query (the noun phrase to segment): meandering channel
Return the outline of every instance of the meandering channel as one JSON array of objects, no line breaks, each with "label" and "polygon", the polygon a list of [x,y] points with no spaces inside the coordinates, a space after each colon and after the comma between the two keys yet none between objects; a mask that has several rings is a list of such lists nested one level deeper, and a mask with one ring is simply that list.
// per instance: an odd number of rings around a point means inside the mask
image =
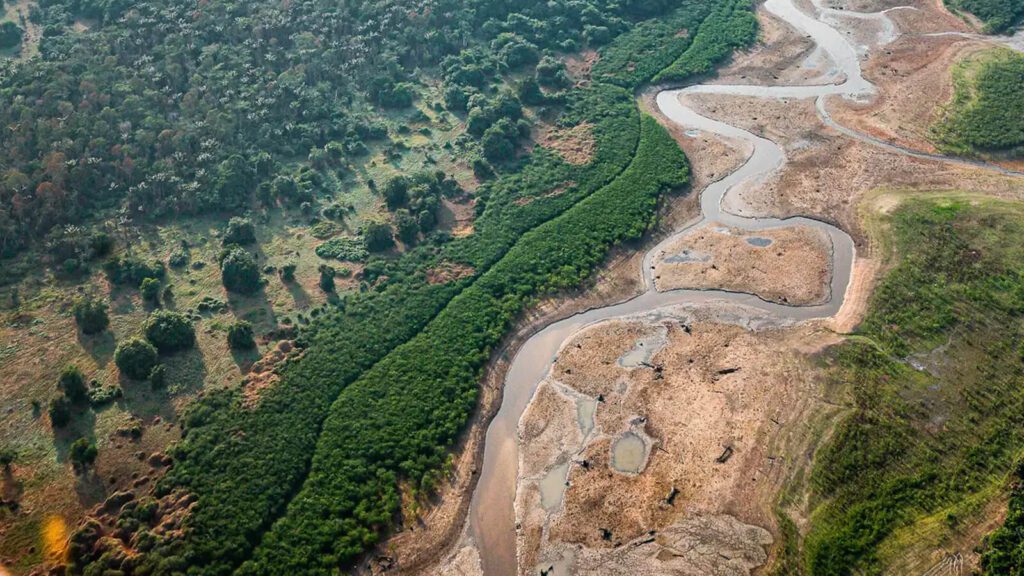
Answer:
[{"label": "meandering channel", "polygon": [[[733,125],[702,116],[679,100],[685,94],[716,94],[783,99],[817,98],[817,108],[823,123],[850,137],[900,154],[952,163],[977,165],[1003,173],[1010,171],[970,161],[926,154],[887,143],[836,124],[827,113],[824,100],[832,95],[861,100],[872,97],[876,88],[862,76],[858,54],[844,35],[828,24],[799,10],[791,0],[766,0],[765,9],[813,39],[817,46],[824,50],[842,79],[841,83],[804,86],[775,86],[702,84],[658,93],[656,102],[663,115],[679,125],[751,144],[754,151],[740,168],[704,189],[700,198],[701,218],[678,230],[645,254],[641,271],[644,293],[626,302],[585,312],[552,324],[534,335],[519,349],[506,375],[501,406],[487,431],[481,475],[469,507],[469,532],[480,552],[484,573],[490,576],[517,575],[516,536],[514,505],[517,483],[518,452],[517,426],[539,383],[546,377],[562,345],[587,325],[678,305],[709,306],[725,302],[747,306],[782,320],[799,321],[831,317],[841,308],[851,276],[856,249],[849,234],[825,222],[803,217],[781,219],[741,217],[722,209],[723,198],[733,189],[759,185],[780,168],[786,159],[780,145]],[[712,222],[751,231],[793,226],[806,226],[823,230],[831,239],[833,247],[830,296],[826,304],[800,307],[771,303],[749,294],[719,290],[689,290],[657,291],[653,274],[654,259],[670,244],[694,228]],[[886,18],[883,13],[853,15],[862,18]],[[832,11],[818,7],[819,11],[833,16]]]}]

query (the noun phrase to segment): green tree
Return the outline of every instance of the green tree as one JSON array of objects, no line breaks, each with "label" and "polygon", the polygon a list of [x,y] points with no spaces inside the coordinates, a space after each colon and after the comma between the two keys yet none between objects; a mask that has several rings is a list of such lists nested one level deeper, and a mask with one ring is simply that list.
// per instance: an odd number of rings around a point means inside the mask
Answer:
[{"label": "green tree", "polygon": [[159,304],[160,300],[160,281],[153,278],[144,278],[141,283],[139,288],[143,299],[147,302],[154,304]]},{"label": "green tree", "polygon": [[69,450],[69,459],[73,466],[76,472],[83,472],[93,465],[98,455],[98,450],[95,444],[88,441],[84,438],[79,438],[72,443]]},{"label": "green tree", "polygon": [[88,388],[83,374],[79,368],[73,365],[69,365],[62,370],[58,382],[58,388],[62,391],[66,398],[73,403],[82,403],[88,401]]},{"label": "green tree", "polygon": [[364,237],[367,250],[376,252],[388,250],[394,246],[393,229],[389,223],[381,221],[372,221],[367,223],[364,229]]},{"label": "green tree", "polygon": [[62,396],[61,397],[51,400],[48,409],[48,413],[51,423],[54,428],[63,428],[70,422],[71,416],[71,403],[66,397]]},{"label": "green tree", "polygon": [[232,324],[228,329],[227,338],[229,347],[234,350],[249,350],[254,349],[256,345],[253,326],[249,321],[241,320]]},{"label": "green tree", "polygon": [[247,218],[236,217],[232,217],[229,221],[222,240],[224,245],[235,244],[244,246],[256,243],[255,228],[251,220]]},{"label": "green tree", "polygon": [[514,158],[515,154],[515,145],[518,134],[516,126],[506,119],[502,119],[486,130],[482,139],[483,154],[488,161],[495,163],[506,162]]},{"label": "green tree", "polygon": [[72,308],[73,315],[79,328],[84,334],[91,335],[97,334],[106,330],[109,325],[109,317],[107,311],[107,306],[104,302],[85,297],[76,300]]},{"label": "green tree", "polygon": [[250,253],[238,247],[234,247],[228,250],[222,258],[221,263],[222,280],[223,284],[228,291],[244,294],[251,294],[256,292],[260,289],[261,281],[259,269],[254,259]]},{"label": "green tree", "polygon": [[143,380],[147,378],[158,362],[158,351],[152,344],[137,338],[132,338],[118,346],[114,355],[115,363],[123,375],[134,380]]},{"label": "green tree", "polygon": [[209,199],[207,207],[213,209],[235,209],[243,206],[255,184],[255,173],[246,160],[239,154],[234,154],[225,160],[218,166],[215,186],[216,196]]},{"label": "green tree", "polygon": [[320,276],[319,281],[319,286],[324,292],[329,294],[334,293],[335,289],[334,281],[336,274],[336,270],[331,266],[324,264],[319,267]]},{"label": "green tree", "polygon": [[13,22],[8,21],[0,24],[0,49],[8,49],[16,47],[21,43],[23,35],[22,29]]},{"label": "green tree", "polygon": [[145,334],[148,341],[153,344],[160,353],[171,353],[192,348],[195,344],[195,335],[193,323],[183,314],[168,310],[157,310],[151,313],[145,324]]},{"label": "green tree", "polygon": [[10,467],[16,459],[16,453],[13,449],[9,448],[0,449],[0,464],[4,469],[5,471],[9,471]]},{"label": "green tree", "polygon": [[409,179],[404,176],[399,175],[391,178],[385,184],[381,191],[387,205],[390,210],[394,210],[403,206],[408,202]]},{"label": "green tree", "polygon": [[287,282],[293,282],[295,279],[295,272],[298,266],[294,263],[287,263],[282,266],[280,270],[280,274],[282,281]]},{"label": "green tree", "polygon": [[395,217],[395,223],[397,230],[398,236],[405,245],[410,246],[416,242],[420,229],[419,222],[406,210],[403,209],[396,212]]}]

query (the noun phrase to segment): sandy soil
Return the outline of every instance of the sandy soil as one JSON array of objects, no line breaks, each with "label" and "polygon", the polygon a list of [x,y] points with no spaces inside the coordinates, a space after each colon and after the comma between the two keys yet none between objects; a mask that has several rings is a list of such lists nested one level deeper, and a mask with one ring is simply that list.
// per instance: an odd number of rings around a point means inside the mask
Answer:
[{"label": "sandy soil", "polygon": [[759,41],[750,49],[735,55],[733,64],[720,72],[711,84],[774,84],[805,85],[821,83],[823,78],[828,75],[831,65],[822,51],[817,50],[813,42],[787,23],[763,10],[756,12],[760,28]]},{"label": "sandy soil", "polygon": [[717,288],[756,294],[765,300],[796,305],[812,305],[826,302],[830,296],[832,244],[824,230],[802,227],[791,227],[754,232],[725,227],[713,222],[696,228],[667,247],[664,253],[655,259],[655,281],[659,290],[686,288],[710,289]]}]

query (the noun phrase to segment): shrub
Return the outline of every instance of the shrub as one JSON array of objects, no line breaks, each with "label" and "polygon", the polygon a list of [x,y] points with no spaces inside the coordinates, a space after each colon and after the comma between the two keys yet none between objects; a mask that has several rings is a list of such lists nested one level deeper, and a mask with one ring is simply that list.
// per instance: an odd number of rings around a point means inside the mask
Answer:
[{"label": "shrub", "polygon": [[123,375],[134,380],[144,380],[149,376],[158,361],[157,349],[151,344],[138,338],[133,338],[118,346],[115,352],[115,363]]},{"label": "shrub", "polygon": [[320,275],[319,282],[319,286],[324,292],[329,294],[335,291],[334,279],[336,275],[336,271],[333,267],[326,265],[321,265],[319,268]]},{"label": "shrub", "polygon": [[112,252],[114,245],[114,240],[106,231],[98,231],[93,233],[89,241],[92,254],[92,258],[108,256]]},{"label": "shrub", "polygon": [[85,334],[90,335],[97,334],[106,330],[109,325],[109,318],[106,304],[101,301],[88,298],[81,298],[76,300],[72,308],[73,314],[79,329]]},{"label": "shrub", "polygon": [[293,282],[295,279],[295,272],[298,266],[294,263],[287,263],[281,267],[280,271],[280,275],[281,279],[285,282]]},{"label": "shrub", "polygon": [[88,400],[88,388],[83,374],[78,367],[72,365],[64,368],[59,377],[58,383],[58,387],[63,393],[67,399],[73,403],[81,403]]},{"label": "shrub", "polygon": [[189,261],[189,255],[187,251],[181,247],[171,252],[168,262],[171,267],[178,268],[186,266]]},{"label": "shrub", "polygon": [[408,196],[409,182],[407,178],[400,175],[392,178],[387,181],[381,191],[387,205],[390,210],[394,210],[403,206],[408,202]]},{"label": "shrub", "polygon": [[76,471],[83,471],[94,463],[98,454],[98,450],[95,444],[90,442],[83,438],[80,438],[71,444],[69,451],[69,459]]},{"label": "shrub", "polygon": [[247,321],[242,320],[236,322],[229,327],[227,337],[229,347],[234,350],[250,350],[256,348],[256,343],[254,337],[254,330],[252,324]]},{"label": "shrub", "polygon": [[139,288],[143,299],[153,304],[158,304],[160,299],[160,282],[153,278],[146,278],[142,280]]},{"label": "shrub", "polygon": [[182,314],[167,310],[155,310],[148,318],[145,327],[145,332],[147,340],[154,345],[160,353],[170,353],[191,348],[195,345],[195,334],[193,324],[187,317]]},{"label": "shrub", "polygon": [[260,273],[257,265],[251,254],[243,249],[235,247],[228,250],[221,260],[222,282],[228,291],[246,294],[251,294],[259,290],[261,284]]},{"label": "shrub", "polygon": [[48,413],[51,423],[54,428],[63,428],[70,422],[71,416],[71,405],[66,397],[62,396],[51,401],[48,408]]},{"label": "shrub", "polygon": [[162,263],[157,261],[147,261],[131,256],[110,258],[104,265],[104,269],[110,282],[117,285],[128,285],[139,286],[144,278],[162,279],[166,273]]},{"label": "shrub", "polygon": [[367,224],[364,230],[364,238],[367,251],[375,252],[388,250],[394,246],[393,231],[391,225],[386,222],[378,221],[374,221]]},{"label": "shrub", "polygon": [[237,245],[249,245],[256,242],[255,231],[254,225],[249,218],[232,217],[229,221],[222,239],[224,245],[236,244]]},{"label": "shrub", "polygon": [[343,261],[356,262],[360,262],[365,261],[368,256],[365,240],[356,238],[342,237],[337,237],[329,240],[316,248],[316,254],[320,257],[326,259],[332,258]]}]

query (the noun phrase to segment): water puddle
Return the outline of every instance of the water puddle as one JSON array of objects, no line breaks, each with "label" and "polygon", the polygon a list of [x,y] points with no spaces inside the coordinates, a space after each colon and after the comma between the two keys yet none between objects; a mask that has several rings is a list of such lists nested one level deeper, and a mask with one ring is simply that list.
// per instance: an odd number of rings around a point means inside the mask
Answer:
[{"label": "water puddle", "polygon": [[643,439],[632,432],[627,432],[613,443],[611,449],[612,454],[611,465],[617,471],[629,474],[640,474],[646,462],[646,445]]},{"label": "water puddle", "polygon": [[700,135],[700,131],[695,129],[690,129],[685,131],[685,135],[691,138],[696,138]]},{"label": "water puddle", "polygon": [[622,368],[635,368],[649,365],[651,358],[667,344],[667,329],[662,326],[653,334],[646,336],[639,339],[633,349],[627,352],[619,358],[618,363]]},{"label": "water puddle", "polygon": [[762,237],[751,237],[746,239],[747,243],[756,247],[765,247],[769,246],[773,243],[773,239]]},{"label": "water puddle", "polygon": [[582,397],[577,400],[577,422],[583,438],[587,438],[595,426],[595,415],[598,403],[597,400],[587,397]]},{"label": "water puddle", "polygon": [[575,562],[575,555],[574,550],[567,550],[557,557],[549,561],[544,561],[537,564],[534,574],[542,576],[571,576],[575,573],[573,569]]},{"label": "water puddle", "polygon": [[570,463],[567,461],[551,468],[543,478],[539,481],[538,485],[541,497],[541,503],[544,509],[548,511],[552,511],[560,507],[564,498]]},{"label": "water puddle", "polygon": [[665,263],[673,264],[686,263],[703,263],[711,261],[711,255],[697,251],[691,250],[683,250],[681,253],[669,256],[664,259]]}]

